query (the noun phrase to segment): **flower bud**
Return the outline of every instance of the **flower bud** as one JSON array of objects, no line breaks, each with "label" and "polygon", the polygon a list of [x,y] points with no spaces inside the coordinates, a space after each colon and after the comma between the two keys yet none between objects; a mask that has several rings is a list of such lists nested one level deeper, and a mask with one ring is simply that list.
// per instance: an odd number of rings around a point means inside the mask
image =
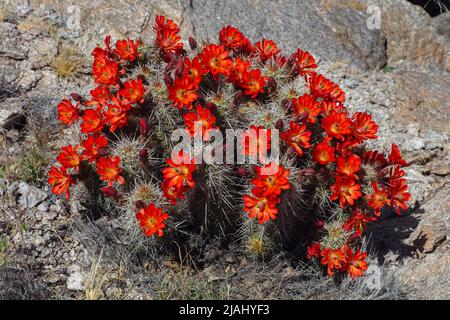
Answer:
[{"label": "flower bud", "polygon": [[145,208],[145,203],[141,200],[139,200],[135,202],[135,206],[137,210],[139,210]]},{"label": "flower bud", "polygon": [[267,81],[267,82],[266,86],[269,93],[271,93],[275,92],[276,88],[277,88],[277,84],[274,78],[273,77],[269,77]]},{"label": "flower bud", "polygon": [[281,130],[284,128],[284,124],[282,119],[280,119],[276,121],[275,126],[276,129]]},{"label": "flower bud", "polygon": [[144,148],[139,151],[139,158],[141,162],[145,163],[149,160],[148,159],[149,154],[148,149]]},{"label": "flower bud", "polygon": [[214,114],[216,114],[218,112],[218,108],[216,104],[209,102],[206,105],[206,107]]},{"label": "flower bud", "polygon": [[170,74],[169,73],[165,73],[164,76],[164,81],[166,85],[171,86],[173,84],[173,80]]},{"label": "flower bud", "polygon": [[248,172],[246,168],[244,167],[240,167],[237,169],[237,173],[241,176],[243,177],[248,175]]},{"label": "flower bud", "polygon": [[105,187],[101,188],[102,193],[107,197],[112,198],[117,198],[119,194],[117,190],[115,188],[111,187]]},{"label": "flower bud", "polygon": [[175,76],[178,78],[182,77],[182,76],[184,72],[184,63],[183,59],[178,59],[175,65]]},{"label": "flower bud", "polygon": [[290,99],[286,99],[281,102],[281,106],[287,111],[289,111],[293,108],[293,104],[291,100]]},{"label": "flower bud", "polygon": [[149,132],[149,128],[147,120],[145,117],[141,117],[139,121],[139,127],[141,136],[145,138],[147,137]]},{"label": "flower bud", "polygon": [[192,37],[189,37],[188,41],[189,41],[190,48],[193,50],[196,50],[198,46],[198,44],[196,40]]},{"label": "flower bud", "polygon": [[245,93],[241,90],[242,91],[238,91],[234,97],[234,98],[233,102],[235,106],[237,106],[241,104],[244,100],[245,96]]},{"label": "flower bud", "polygon": [[306,168],[302,170],[302,175],[306,176],[310,176],[315,174],[317,172],[312,168]]},{"label": "flower bud", "polygon": [[321,220],[318,220],[314,221],[314,228],[317,230],[322,230],[324,228],[325,222]]},{"label": "flower bud", "polygon": [[79,102],[83,102],[84,100],[84,98],[80,95],[79,94],[74,92],[75,93],[71,93],[70,95],[73,100]]}]

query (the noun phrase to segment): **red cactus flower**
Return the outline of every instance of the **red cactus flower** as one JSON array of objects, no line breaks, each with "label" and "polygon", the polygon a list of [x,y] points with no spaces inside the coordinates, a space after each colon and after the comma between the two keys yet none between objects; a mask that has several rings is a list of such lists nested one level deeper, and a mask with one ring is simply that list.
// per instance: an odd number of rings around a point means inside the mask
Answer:
[{"label": "red cactus flower", "polygon": [[352,120],[353,120],[352,129],[354,137],[356,138],[358,142],[362,142],[363,140],[372,139],[376,139],[377,135],[378,125],[372,120],[372,116],[366,113],[362,112],[358,112],[353,115]]},{"label": "red cactus flower", "polygon": [[[291,172],[280,165],[277,172],[272,175],[266,175],[262,174],[263,167],[257,167],[256,170],[257,177],[252,180],[252,184],[254,184],[259,193],[260,190],[262,194],[269,196],[277,196],[281,194],[282,190],[286,190],[290,189],[290,184],[288,178]],[[273,162],[265,166],[265,169],[275,165]]]},{"label": "red cactus flower", "polygon": [[204,48],[202,53],[199,54],[199,57],[204,67],[206,72],[210,72],[215,78],[220,74],[229,75],[233,64],[232,60],[229,56],[229,51],[226,50],[224,46],[220,45],[210,44]]},{"label": "red cactus flower", "polygon": [[58,119],[65,125],[69,126],[73,124],[79,117],[79,112],[77,106],[73,106],[71,102],[67,99],[63,99],[58,105],[57,107],[58,115]]},{"label": "red cactus flower", "polygon": [[326,132],[329,137],[333,137],[337,139],[342,141],[345,139],[344,136],[349,134],[352,132],[351,127],[352,124],[350,119],[347,118],[346,112],[332,112],[322,120],[322,127]]},{"label": "red cactus flower", "polygon": [[306,115],[306,121],[309,123],[315,123],[317,117],[320,112],[320,103],[316,102],[314,97],[308,94],[304,94],[298,98],[294,98],[291,100],[293,104],[295,114],[298,116]]},{"label": "red cactus flower", "polygon": [[177,156],[165,160],[169,167],[163,169],[162,171],[165,180],[169,181],[167,186],[174,186],[181,187],[186,184],[188,187],[193,188],[194,186],[194,180],[192,175],[196,168],[194,161],[188,154],[184,154],[184,150],[180,150]]},{"label": "red cactus flower", "polygon": [[388,158],[389,164],[394,165],[398,165],[402,167],[406,166],[408,165],[406,161],[404,160],[398,147],[396,144],[392,144],[391,148],[391,152],[388,156]]},{"label": "red cactus flower", "polygon": [[390,179],[389,183],[390,205],[396,209],[397,214],[400,214],[402,209],[404,210],[408,208],[407,202],[410,198],[410,193],[407,192],[408,187],[407,187],[405,179]]},{"label": "red cactus flower", "polygon": [[258,69],[254,69],[256,70],[251,70],[245,73],[244,74],[241,86],[243,87],[245,91],[244,91],[246,95],[250,96],[252,99],[256,98],[259,93],[264,93],[264,87],[267,81],[266,77],[261,76],[261,71]]},{"label": "red cactus flower", "polygon": [[336,102],[340,104],[343,104],[345,101],[345,92],[337,85],[335,83],[329,95],[328,99],[329,99]]},{"label": "red cactus flower", "polygon": [[336,249],[326,248],[321,251],[321,257],[322,255],[321,264],[323,265],[327,265],[327,272],[329,276],[333,276],[334,275],[334,271],[340,271],[345,270],[346,264],[346,259],[345,252],[342,248]]},{"label": "red cactus flower", "polygon": [[91,99],[91,100],[85,102],[84,105],[87,106],[96,106],[98,111],[102,111],[104,106],[106,105],[109,100],[111,94],[108,86],[99,86],[94,89],[90,91]]},{"label": "red cactus flower", "polygon": [[131,109],[131,105],[125,100],[121,100],[114,96],[111,98],[112,104],[107,104],[108,108],[107,111],[104,113],[105,121],[109,124],[111,133],[112,132],[116,131],[117,128],[121,128],[127,125],[128,121],[128,111]]},{"label": "red cactus flower", "polygon": [[354,154],[350,154],[349,156],[345,157],[338,157],[336,162],[337,164],[337,172],[342,175],[358,180],[359,178],[356,174],[360,169],[361,161],[360,157]]},{"label": "red cactus flower", "polygon": [[188,190],[188,186],[184,185],[182,186],[172,185],[170,180],[164,180],[162,184],[162,188],[164,196],[168,199],[171,204],[176,204],[178,199],[182,199],[185,198],[185,192]]},{"label": "red cactus flower", "polygon": [[108,182],[108,186],[111,188],[116,180],[120,184],[124,184],[125,182],[124,178],[119,174],[124,170],[119,167],[121,161],[120,157],[116,156],[114,157],[109,156],[105,157],[100,157],[97,162],[96,168],[101,180]]},{"label": "red cactus flower", "polygon": [[356,200],[362,196],[362,192],[360,190],[361,186],[353,179],[345,177],[337,176],[335,184],[331,188],[333,194],[329,197],[333,201],[339,199],[340,205],[344,209],[346,202],[351,206],[353,205],[355,200]]},{"label": "red cactus flower", "polygon": [[126,60],[133,61],[137,58],[138,54],[139,41],[138,40],[134,41],[134,40],[127,39],[125,40],[118,40],[115,45],[117,47],[114,51],[122,60]]},{"label": "red cactus flower", "polygon": [[164,30],[169,30],[177,32],[181,31],[180,30],[177,24],[171,19],[167,19],[167,18],[163,16],[158,15],[156,16],[155,17],[155,25],[153,26],[153,30],[157,33],[158,33]]},{"label": "red cactus flower", "polygon": [[82,152],[81,159],[83,160],[87,160],[90,162],[95,162],[100,154],[102,149],[103,150],[104,150],[108,144],[108,141],[106,137],[102,135],[96,136],[91,135],[85,140],[83,140],[81,144],[84,149]]},{"label": "red cactus flower", "polygon": [[180,53],[183,49],[183,44],[177,30],[165,29],[157,33],[156,42],[156,44],[165,55],[172,54],[170,53],[176,54]]},{"label": "red cactus flower", "polygon": [[187,58],[187,56],[184,60],[184,77],[188,79],[188,82],[195,83],[198,85],[201,82],[202,78],[202,66],[198,57],[195,57],[192,61]]},{"label": "red cactus flower", "polygon": [[240,142],[242,147],[241,154],[252,157],[257,157],[261,162],[263,154],[270,150],[271,144],[271,129],[266,129],[262,126],[251,125],[249,129],[245,131],[241,137],[241,141]]},{"label": "red cactus flower", "polygon": [[387,161],[383,155],[380,152],[376,151],[372,151],[368,150],[363,154],[362,161],[363,164],[368,164],[372,166],[378,170],[380,170],[384,168],[388,165]]},{"label": "red cactus flower", "polygon": [[111,63],[110,55],[109,51],[104,49],[100,47],[97,47],[93,50],[92,55],[94,56],[93,67],[93,72],[94,76],[96,76],[100,75],[102,70],[107,64]]},{"label": "red cactus flower", "polygon": [[155,234],[161,238],[164,234],[163,230],[166,226],[164,222],[168,218],[168,214],[163,212],[161,208],[158,208],[152,203],[147,206],[147,207],[140,209],[136,215],[136,218],[144,232],[149,237]]},{"label": "red cactus flower", "polygon": [[131,80],[125,82],[124,84],[124,88],[123,89],[119,91],[119,95],[127,99],[129,103],[142,103],[143,101],[143,96],[145,92],[144,85],[143,87],[142,79],[135,80],[133,79],[129,79]]},{"label": "red cactus flower", "polygon": [[336,103],[336,101],[324,100],[322,100],[320,104],[321,112],[325,116],[330,114],[332,111],[341,112],[345,111],[343,106]]},{"label": "red cactus flower", "polygon": [[279,201],[276,197],[264,195],[262,192],[255,189],[252,190],[252,196],[248,195],[243,195],[244,207],[244,212],[248,212],[251,219],[256,217],[261,225],[262,224],[271,219],[275,219],[278,212],[278,210],[276,206]]},{"label": "red cactus flower", "polygon": [[235,61],[234,62],[234,67],[231,73],[230,74],[228,81],[235,83],[238,86],[242,87],[244,83],[244,75],[246,75],[247,74],[250,67],[250,62],[246,60],[236,57]]},{"label": "red cactus flower", "polygon": [[95,110],[90,109],[85,111],[82,117],[83,122],[82,122],[80,126],[81,128],[81,132],[87,134],[93,134],[101,132],[103,129],[103,119],[101,113]]},{"label": "red cactus flower", "polygon": [[354,279],[363,275],[363,274],[367,269],[367,264],[365,260],[367,256],[367,253],[362,253],[358,248],[354,253],[351,248],[347,247],[345,247],[346,263],[346,268],[348,273],[352,279]]},{"label": "red cactus flower", "polygon": [[78,150],[78,148],[80,147],[70,145],[62,147],[61,151],[57,157],[57,161],[65,168],[75,168],[75,170],[77,170],[81,160]]},{"label": "red cactus flower", "polygon": [[316,69],[317,65],[313,56],[306,51],[300,50],[302,49],[297,49],[297,50],[290,59],[293,60],[293,61],[295,65],[295,69],[298,74],[302,77],[310,76],[314,74],[314,69]]},{"label": "red cactus flower", "polygon": [[366,195],[367,204],[373,209],[376,216],[380,216],[381,212],[380,212],[383,207],[389,203],[389,195],[388,191],[384,188],[378,188],[376,181],[373,181],[372,184],[373,193]]},{"label": "red cactus flower", "polygon": [[311,131],[306,131],[306,125],[299,124],[291,121],[289,130],[281,134],[281,138],[289,145],[294,148],[294,149],[299,156],[302,156],[304,152],[302,148],[307,149],[311,148],[310,139],[311,135]]},{"label": "red cactus flower", "polygon": [[68,200],[70,196],[70,191],[69,189],[71,185],[75,184],[75,180],[71,176],[71,175],[67,173],[66,168],[60,167],[59,169],[54,166],[52,166],[49,172],[49,177],[48,182],[52,187],[52,192],[57,195],[65,193]]},{"label": "red cactus flower", "polygon": [[320,256],[321,252],[321,246],[319,242],[315,242],[308,246],[307,251],[307,258],[310,260],[314,258],[318,258]]},{"label": "red cactus flower", "polygon": [[246,45],[246,41],[247,39],[245,37],[238,29],[228,25],[220,30],[219,35],[219,40],[222,45],[226,48],[235,52],[239,51],[238,50]]},{"label": "red cactus flower", "polygon": [[320,74],[315,73],[314,72],[309,79],[309,85],[311,93],[315,98],[319,98],[328,99],[330,96],[331,91],[335,88],[335,84]]},{"label": "red cactus flower", "polygon": [[196,136],[198,134],[195,130],[195,122],[200,122],[202,126],[201,127],[202,132],[198,133],[204,136],[205,132],[215,127],[216,118],[211,112],[209,108],[203,108],[198,104],[194,113],[194,111],[187,113],[183,115],[184,123],[192,137]]},{"label": "red cactus flower", "polygon": [[190,82],[188,78],[185,77],[175,80],[173,85],[168,88],[169,92],[169,98],[177,108],[181,109],[186,106],[190,109],[193,102],[198,98],[198,94],[196,92],[197,88],[197,84],[193,82]]},{"label": "red cactus flower", "polygon": [[329,145],[328,142],[324,141],[319,143],[314,147],[312,154],[314,162],[315,161],[322,165],[326,165],[330,163],[335,161],[335,148]]},{"label": "red cactus flower", "polygon": [[275,42],[271,40],[267,40],[263,38],[262,41],[258,41],[255,45],[257,51],[261,60],[261,61],[265,62],[267,60],[271,59],[271,58],[276,56],[280,51]]},{"label": "red cactus flower", "polygon": [[106,85],[110,85],[114,86],[118,83],[119,75],[120,75],[119,70],[119,64],[116,62],[108,62],[105,66],[101,67],[95,74],[96,78],[95,77],[95,82],[99,84]]},{"label": "red cactus flower", "polygon": [[364,231],[366,228],[367,224],[373,221],[374,221],[378,220],[374,217],[370,216],[370,214],[368,213],[362,213],[361,209],[357,209],[352,212],[352,213],[351,217],[344,223],[342,227],[345,231],[350,232],[355,232],[356,235],[361,236]]}]

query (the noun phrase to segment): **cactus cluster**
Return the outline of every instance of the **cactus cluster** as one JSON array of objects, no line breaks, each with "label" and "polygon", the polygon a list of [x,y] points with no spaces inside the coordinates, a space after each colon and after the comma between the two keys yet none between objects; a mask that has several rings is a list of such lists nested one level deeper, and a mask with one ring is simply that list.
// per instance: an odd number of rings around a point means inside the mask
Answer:
[{"label": "cactus cluster", "polygon": [[[245,252],[261,257],[284,249],[297,258],[315,259],[327,268],[328,274],[347,273],[352,277],[361,276],[367,268],[366,255],[361,249],[361,238],[368,224],[377,221],[384,207],[393,207],[399,215],[406,208],[409,197],[402,167],[407,165],[395,144],[389,152],[370,151],[364,141],[377,138],[378,127],[369,114],[362,112],[350,113],[345,106],[345,94],[338,85],[318,73],[315,59],[306,51],[298,49],[288,57],[283,56],[275,41],[264,39],[253,44],[236,28],[228,26],[220,30],[218,43],[199,43],[192,37],[185,43],[181,40],[178,27],[173,21],[157,15],[153,29],[155,35],[153,43],[144,43],[140,40],[118,40],[113,44],[109,36],[105,38],[104,46],[95,48],[92,71],[95,84],[88,98],[74,93],[57,106],[59,118],[64,126],[79,126],[80,144],[64,146],[56,160],[60,163],[50,169],[49,182],[54,193],[70,195],[70,187],[78,181],[84,182],[88,190],[120,213],[120,221],[143,237],[151,237],[153,246],[164,246],[166,237],[185,239],[190,235],[219,239],[225,243],[237,240]],[[189,137],[200,137],[201,148],[207,147],[210,136],[218,132],[243,132],[242,142],[231,147],[232,151],[248,160],[243,162],[196,162],[196,151],[175,150],[171,135],[180,128]],[[265,161],[260,156],[279,149],[277,161]],[[228,140],[223,149],[231,150]]]}]

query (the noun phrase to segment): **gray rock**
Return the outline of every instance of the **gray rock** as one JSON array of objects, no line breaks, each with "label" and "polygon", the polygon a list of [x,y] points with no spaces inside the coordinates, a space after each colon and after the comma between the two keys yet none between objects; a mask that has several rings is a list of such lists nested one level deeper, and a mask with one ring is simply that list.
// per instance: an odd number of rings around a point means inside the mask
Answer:
[{"label": "gray rock", "polygon": [[49,206],[51,205],[47,202],[43,202],[37,206],[37,210],[41,212],[48,212],[49,210]]},{"label": "gray rock", "polygon": [[28,53],[28,62],[31,66],[31,68],[35,69],[39,69],[49,65],[54,57],[56,56],[57,52],[57,43],[54,39],[50,38],[41,38],[43,39],[38,38],[30,43],[30,49]]},{"label": "gray rock", "polygon": [[48,197],[47,193],[38,188],[30,185],[24,182],[20,182],[17,187],[17,189],[15,192],[19,198],[19,204],[22,208],[29,209],[33,208],[43,201]]},{"label": "gray rock", "polygon": [[22,60],[26,58],[26,51],[23,46],[19,41],[18,35],[19,34],[14,24],[6,22],[0,22],[0,57],[5,57],[10,58],[16,60]]},{"label": "gray rock", "polygon": [[72,264],[67,268],[66,272],[69,276],[66,283],[67,289],[72,290],[81,291],[85,290],[86,274],[81,269],[80,265],[78,264]]},{"label": "gray rock", "polygon": [[0,129],[8,130],[19,127],[23,126],[24,122],[23,105],[23,101],[17,98],[9,98],[4,100],[4,101],[0,103]]},{"label": "gray rock", "polygon": [[403,0],[364,0],[369,4],[378,6],[382,12],[382,21],[381,25],[383,34],[387,40],[387,55],[390,64],[406,60],[411,61],[427,69],[450,71],[450,55],[449,57],[450,44],[446,38],[436,33],[435,28],[429,15],[421,8]]},{"label": "gray rock", "polygon": [[436,29],[437,33],[445,37],[446,37],[447,41],[450,42],[450,11],[447,12],[442,14],[433,19],[433,23]]},{"label": "gray rock", "polygon": [[25,72],[25,73],[22,77],[18,82],[18,84],[19,88],[23,91],[28,91],[35,87],[38,82],[42,77],[42,73],[37,71],[29,70]]},{"label": "gray rock", "polygon": [[73,271],[69,276],[66,283],[67,289],[77,291],[84,291],[85,289],[85,274],[78,270],[79,271]]},{"label": "gray rock", "polygon": [[308,51],[316,57],[328,61],[344,61],[362,68],[376,68],[385,64],[384,41],[379,30],[369,30],[366,23],[367,19],[366,14],[360,11],[364,6],[360,8],[348,6],[343,7],[338,5],[327,8],[316,2],[304,0],[283,0],[279,1],[257,0],[229,1],[189,0],[181,0],[192,22],[196,37],[200,39],[209,39],[216,40],[220,29],[229,24],[237,27],[254,42],[264,37],[275,40],[287,54],[291,53],[298,47]]},{"label": "gray rock", "polygon": [[17,7],[17,15],[22,18],[24,18],[33,10],[31,6],[27,4],[22,4]]}]

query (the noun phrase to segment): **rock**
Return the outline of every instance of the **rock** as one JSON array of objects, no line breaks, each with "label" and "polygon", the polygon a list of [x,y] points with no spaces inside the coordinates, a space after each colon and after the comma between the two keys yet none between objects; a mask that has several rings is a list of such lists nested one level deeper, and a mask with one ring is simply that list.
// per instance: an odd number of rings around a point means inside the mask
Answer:
[{"label": "rock", "polygon": [[450,11],[449,11],[445,13],[444,13],[433,19],[433,23],[436,29],[437,33],[445,37],[446,37],[447,41],[450,42]]},{"label": "rock", "polygon": [[413,5],[403,0],[366,0],[373,5],[377,5],[382,11],[382,32],[387,40],[387,55],[390,64],[398,61],[409,60],[427,69],[432,68],[436,70],[442,69],[450,71],[450,44],[445,37],[437,34],[429,16],[422,8]]},{"label": "rock", "polygon": [[21,207],[25,209],[29,209],[33,208],[43,201],[48,197],[47,193],[38,188],[32,186],[24,182],[20,182],[17,187],[11,186],[13,190],[12,192],[18,196],[18,202]]},{"label": "rock", "polygon": [[21,90],[26,92],[27,91],[31,90],[32,88],[36,86],[37,82],[42,78],[42,73],[37,71],[29,70],[25,72],[25,73],[22,77],[18,82],[18,85]]},{"label": "rock", "polygon": [[22,18],[24,18],[33,10],[32,7],[27,4],[22,4],[17,7],[17,11],[16,11],[18,16]]},{"label": "rock", "polygon": [[422,218],[417,227],[411,235],[406,241],[406,243],[414,245],[420,253],[432,253],[442,242],[448,238],[450,239],[450,189],[445,187],[442,190],[434,194],[433,198],[426,202],[423,208],[424,213],[421,216]]},{"label": "rock", "polygon": [[26,51],[24,48],[23,44],[20,43],[18,37],[19,34],[14,24],[6,22],[0,22],[0,35],[1,33],[0,42],[0,57],[5,57],[10,58],[16,60],[22,60],[26,58]]},{"label": "rock", "polygon": [[408,292],[408,297],[411,299],[418,299],[422,300],[427,299],[450,300],[450,273],[448,267],[450,264],[450,248],[448,247],[431,255],[427,255],[423,259],[417,260],[408,260],[397,272],[398,282],[402,284],[403,289]]},{"label": "rock", "polygon": [[49,206],[51,205],[47,202],[43,202],[37,206],[37,210],[41,212],[48,212],[49,210]]},{"label": "rock", "polygon": [[434,181],[432,177],[423,175],[419,170],[418,166],[414,166],[405,168],[406,176],[408,187],[409,192],[413,201],[417,201],[421,202],[428,198],[430,191],[435,191],[432,185]]},{"label": "rock", "polygon": [[297,47],[307,50],[316,57],[326,61],[344,61],[362,68],[377,68],[385,65],[384,40],[379,30],[369,30],[366,23],[367,19],[365,12],[366,6],[360,1],[343,1],[348,5],[340,6],[327,6],[320,2],[301,0],[268,1],[260,0],[246,0],[242,1],[234,0],[218,2],[203,0],[181,1],[194,26],[195,35],[199,39],[209,39],[216,40],[220,29],[229,24],[237,27],[254,42],[258,41],[263,37],[275,40],[286,54],[292,53]]},{"label": "rock", "polygon": [[50,38],[39,38],[33,41],[32,41],[30,45],[30,49],[28,53],[28,62],[31,66],[31,68],[35,69],[39,69],[49,65],[54,57],[56,56],[57,52],[57,43],[54,39]]},{"label": "rock", "polygon": [[86,290],[85,289],[85,281],[86,277],[84,273],[81,272],[81,268],[77,265],[72,265],[67,269],[67,273],[69,274],[66,285],[68,290],[82,291]]},{"label": "rock", "polygon": [[25,124],[25,117],[23,111],[23,101],[17,98],[9,98],[4,100],[4,101],[0,103],[0,129],[9,130],[16,128],[22,128]]}]

